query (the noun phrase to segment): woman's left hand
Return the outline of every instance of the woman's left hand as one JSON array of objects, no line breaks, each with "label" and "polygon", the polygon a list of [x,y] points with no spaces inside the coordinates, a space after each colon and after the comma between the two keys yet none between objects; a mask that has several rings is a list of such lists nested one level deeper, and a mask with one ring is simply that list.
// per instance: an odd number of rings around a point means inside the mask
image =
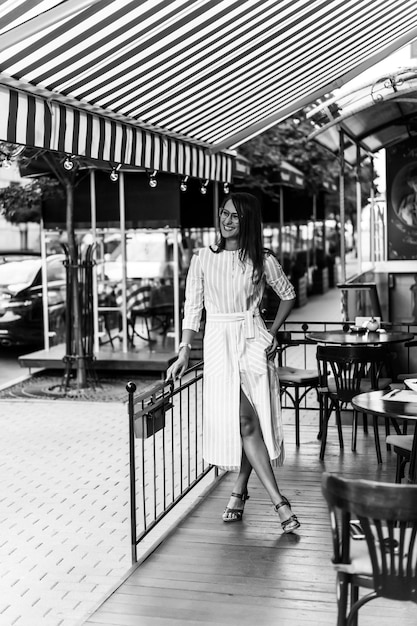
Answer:
[{"label": "woman's left hand", "polygon": [[268,360],[273,360],[275,357],[277,353],[279,346],[277,339],[274,336],[271,343],[265,350],[266,356]]}]

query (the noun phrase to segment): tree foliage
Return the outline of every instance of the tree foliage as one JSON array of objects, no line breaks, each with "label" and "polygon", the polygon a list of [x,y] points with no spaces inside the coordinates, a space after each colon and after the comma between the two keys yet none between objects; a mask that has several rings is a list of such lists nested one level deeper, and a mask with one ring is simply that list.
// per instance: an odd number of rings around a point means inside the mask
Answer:
[{"label": "tree foliage", "polygon": [[25,185],[18,183],[11,183],[8,187],[0,188],[0,211],[7,221],[13,224],[32,222],[39,223],[41,218],[41,210],[42,200],[54,197],[63,197],[63,191],[61,186],[57,180],[47,177],[40,177]]},{"label": "tree foliage", "polygon": [[[328,193],[328,208],[336,216],[339,212],[339,197],[337,192],[339,172],[339,163],[336,156],[313,140],[308,139],[314,129],[302,110],[296,116],[290,117],[239,147],[239,152],[248,159],[252,166],[251,174],[245,181],[245,185],[260,188],[270,196],[278,198],[278,191],[277,186],[273,181],[273,172],[278,170],[282,162],[286,161],[297,168],[304,174],[306,192],[310,195],[316,194],[322,189],[335,189],[333,193]],[[345,202],[347,214],[354,215],[356,211],[356,171],[348,166],[345,171]],[[371,173],[369,165],[365,163],[361,169],[362,191],[363,205],[369,196],[371,180]]]}]

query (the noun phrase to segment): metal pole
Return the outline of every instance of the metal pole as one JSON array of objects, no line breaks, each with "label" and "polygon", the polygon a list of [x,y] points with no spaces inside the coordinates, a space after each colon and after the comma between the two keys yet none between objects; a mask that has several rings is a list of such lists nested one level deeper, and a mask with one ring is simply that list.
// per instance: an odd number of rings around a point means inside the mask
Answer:
[{"label": "metal pole", "polygon": [[121,243],[122,269],[122,353],[128,353],[128,335],[127,312],[127,263],[126,240],[125,206],[124,181],[124,174],[120,170],[118,179],[119,191],[119,201],[120,221]]},{"label": "metal pole", "polygon": [[[93,242],[93,260],[96,261],[97,228],[96,205],[95,180],[95,172],[92,168],[90,171],[90,192],[91,214],[91,222]],[[97,273],[97,267],[95,263],[93,266],[93,320],[94,342],[94,353],[96,354],[99,350],[99,339],[98,306],[98,296]]]},{"label": "metal pole", "polygon": [[361,187],[360,174],[361,170],[360,155],[360,147],[357,143],[356,148],[356,197],[357,219],[357,255],[358,273],[360,274],[362,270],[362,237],[361,224],[362,208]]},{"label": "metal pole", "polygon": [[50,348],[49,325],[48,296],[47,277],[46,242],[46,238],[43,220],[41,220],[41,257],[42,279],[42,300],[43,318],[44,340],[44,349],[48,352]]},{"label": "metal pole", "polygon": [[284,198],[283,187],[284,186],[280,185],[279,218],[279,222],[280,226],[279,231],[279,239],[280,257],[280,261],[282,267],[284,263],[283,241],[284,217]]},{"label": "metal pole", "polygon": [[216,230],[219,226],[218,210],[219,204],[219,199],[218,184],[215,180],[213,183],[213,222],[216,228]]},{"label": "metal pole", "polygon": [[375,262],[375,191],[373,182],[374,170],[374,166],[373,159],[371,159],[371,181],[372,179],[370,198],[370,261],[373,265]]},{"label": "metal pole", "polygon": [[[313,225],[312,248],[312,264],[315,268],[317,261],[316,238],[316,232],[317,210],[317,194],[314,192],[312,200],[312,219]],[[323,256],[325,252],[325,245],[323,241]]]},{"label": "metal pole", "polygon": [[174,275],[174,333],[175,351],[179,351],[178,350],[180,339],[180,322],[179,299],[179,259],[178,242],[178,238],[180,234],[180,229],[176,228],[173,228],[173,234],[174,238],[173,249]]},{"label": "metal pole", "polygon": [[344,185],[345,157],[344,159],[344,135],[342,130],[339,130],[339,162],[340,166],[339,181],[339,191],[340,213],[340,246],[341,268],[341,280],[344,284],[346,280],[346,261],[345,254],[346,256],[345,239],[345,208]]}]

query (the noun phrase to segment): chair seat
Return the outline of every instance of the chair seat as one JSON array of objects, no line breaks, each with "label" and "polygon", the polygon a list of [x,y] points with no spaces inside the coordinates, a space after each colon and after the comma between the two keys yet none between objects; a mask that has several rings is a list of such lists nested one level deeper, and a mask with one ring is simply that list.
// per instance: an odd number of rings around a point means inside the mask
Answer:
[{"label": "chair seat", "polygon": [[405,450],[411,452],[412,450],[413,441],[414,435],[402,435],[394,434],[386,436],[386,443]]},{"label": "chair seat", "polygon": [[314,385],[318,385],[318,375],[317,370],[313,370],[303,369],[286,366],[278,366],[278,373],[279,379],[282,384],[286,384],[295,386]]}]

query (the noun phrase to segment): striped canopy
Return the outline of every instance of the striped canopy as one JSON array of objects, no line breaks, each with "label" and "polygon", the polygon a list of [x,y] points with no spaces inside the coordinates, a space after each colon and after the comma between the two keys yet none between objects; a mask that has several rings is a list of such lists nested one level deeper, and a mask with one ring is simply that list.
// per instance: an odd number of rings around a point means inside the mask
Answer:
[{"label": "striped canopy", "polygon": [[221,181],[231,180],[233,154],[229,151],[341,85],[417,36],[417,0],[5,0],[0,5],[0,140],[23,144],[101,160]]}]

